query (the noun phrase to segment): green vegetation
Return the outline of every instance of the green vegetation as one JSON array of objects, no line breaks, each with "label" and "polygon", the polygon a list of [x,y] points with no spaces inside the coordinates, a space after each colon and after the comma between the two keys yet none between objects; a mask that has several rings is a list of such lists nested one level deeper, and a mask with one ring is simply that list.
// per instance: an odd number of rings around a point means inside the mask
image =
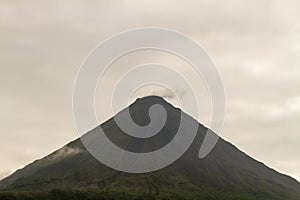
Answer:
[{"label": "green vegetation", "polygon": [[278,198],[257,198],[250,194],[237,194],[218,195],[196,194],[201,192],[188,193],[180,191],[164,191],[158,194],[152,194],[142,193],[140,194],[133,192],[115,190],[111,191],[107,190],[85,189],[60,189],[56,188],[48,191],[34,191],[36,192],[28,191],[20,191],[0,192],[0,199],[3,200],[124,200],[128,199],[133,200],[151,200],[155,199],[160,200],[191,200],[195,199],[204,200],[253,200],[258,199],[273,200]]},{"label": "green vegetation", "polygon": [[[274,191],[271,184],[269,188],[267,183],[257,183],[257,185],[248,185],[250,186],[240,185],[208,185],[204,183],[200,185],[192,183],[189,178],[178,171],[171,167],[162,173],[158,172],[135,175],[131,174],[119,173],[113,178],[106,179],[105,183],[102,181],[90,182],[82,185],[91,185],[88,187],[81,187],[62,184],[51,185],[24,189],[11,189],[0,192],[0,200],[78,200],[107,200],[124,200],[128,199],[137,200],[166,200],[170,199],[179,200],[233,200],[254,200],[258,199],[267,200],[294,199],[299,199],[295,196],[284,196],[289,191],[283,190]],[[292,189],[289,193],[293,194]]]}]

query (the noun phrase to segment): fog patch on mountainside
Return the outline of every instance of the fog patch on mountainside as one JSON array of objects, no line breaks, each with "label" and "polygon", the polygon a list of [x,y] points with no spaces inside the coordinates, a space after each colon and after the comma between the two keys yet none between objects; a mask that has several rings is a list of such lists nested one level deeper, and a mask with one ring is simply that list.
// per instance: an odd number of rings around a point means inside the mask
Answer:
[{"label": "fog patch on mountainside", "polygon": [[51,160],[55,160],[65,158],[69,156],[75,155],[81,153],[82,151],[81,149],[77,148],[76,148],[65,147],[61,149],[49,156],[50,161]]}]

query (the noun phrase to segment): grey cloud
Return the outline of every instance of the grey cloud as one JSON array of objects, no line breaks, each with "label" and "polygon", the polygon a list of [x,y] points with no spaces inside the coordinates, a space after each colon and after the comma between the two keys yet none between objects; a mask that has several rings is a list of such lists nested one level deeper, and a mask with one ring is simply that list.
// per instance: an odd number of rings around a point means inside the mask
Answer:
[{"label": "grey cloud", "polygon": [[169,90],[165,88],[166,89],[159,90],[155,90],[151,92],[150,91],[150,95],[155,95],[160,96],[169,100],[171,100],[176,99],[176,95],[177,93],[177,97],[180,99],[184,97],[185,95],[185,91],[175,91],[174,90],[175,94]]}]

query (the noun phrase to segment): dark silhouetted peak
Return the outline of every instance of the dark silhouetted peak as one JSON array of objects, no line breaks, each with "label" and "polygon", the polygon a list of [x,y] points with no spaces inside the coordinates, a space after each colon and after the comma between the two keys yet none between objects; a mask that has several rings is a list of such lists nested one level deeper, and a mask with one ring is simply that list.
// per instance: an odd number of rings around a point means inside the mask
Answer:
[{"label": "dark silhouetted peak", "polygon": [[137,98],[135,102],[129,106],[138,105],[147,105],[160,104],[164,106],[165,105],[174,107],[173,106],[172,104],[171,104],[162,97],[154,95],[149,95],[151,96],[146,96],[141,98]]},{"label": "dark silhouetted peak", "polygon": [[[166,168],[151,173],[141,174],[130,174],[117,171],[109,168],[94,158],[83,146],[80,139],[72,142],[48,156],[30,164],[0,182],[0,189],[12,189],[18,192],[27,190],[34,191],[53,191],[50,196],[58,192],[57,188],[66,188],[66,193],[60,192],[60,194],[76,194],[81,190],[84,195],[78,199],[128,199],[141,199],[145,196],[149,199],[259,199],[300,200],[300,184],[292,178],[277,172],[250,157],[228,142],[220,138],[211,152],[203,160],[197,157],[204,137],[207,133],[207,128],[199,124],[197,135],[188,150],[177,160]],[[155,104],[161,104],[167,111],[167,120],[160,132],[149,138],[141,138],[133,137],[123,132],[115,122],[114,117],[85,134],[98,134],[99,128],[103,129],[108,138],[116,145],[128,151],[139,153],[152,152],[165,146],[174,138],[181,123],[181,119],[185,120],[188,124],[199,123],[194,119],[176,108],[160,96],[146,96],[137,100],[118,114],[122,118],[122,113],[128,108],[134,122],[140,126],[144,126],[150,123],[149,108]],[[190,126],[185,126],[183,132],[187,134],[191,133]],[[88,197],[85,195],[93,195],[98,193],[100,198],[93,196]],[[106,196],[110,194],[117,194],[118,191],[119,196]],[[0,199],[6,199],[6,195],[2,198],[0,191]],[[56,197],[50,198],[43,199],[57,199]],[[34,196],[33,191],[29,195]],[[41,199],[38,195],[36,199]]]}]

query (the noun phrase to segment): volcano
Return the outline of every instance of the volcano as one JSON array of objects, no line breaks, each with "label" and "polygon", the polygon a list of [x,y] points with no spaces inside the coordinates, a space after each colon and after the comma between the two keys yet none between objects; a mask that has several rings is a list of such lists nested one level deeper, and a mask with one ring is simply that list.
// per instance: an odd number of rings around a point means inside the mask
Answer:
[{"label": "volcano", "polygon": [[[117,171],[106,166],[92,156],[79,139],[71,142],[60,149],[41,159],[37,160],[14,173],[0,182],[0,199],[124,199],[219,199],[242,199],[253,200],[258,199],[269,200],[300,200],[300,184],[294,179],[278,172],[255,160],[225,140],[220,138],[214,148],[205,158],[199,159],[198,153],[208,129],[199,123],[197,135],[189,149],[177,160],[169,166],[154,172],[135,174]],[[184,118],[192,123],[198,123],[195,119],[182,112],[160,97],[154,96],[148,96],[137,100],[127,108],[136,124],[143,126],[147,125],[150,121],[148,114],[150,107],[155,104],[163,105],[167,113],[167,119],[165,124],[158,134],[149,138],[136,138],[124,133],[117,125],[113,117],[86,134],[97,133],[101,127],[109,139],[116,145],[126,150],[134,152],[151,152],[163,147],[173,139],[179,127],[181,112]],[[189,135],[189,129],[185,128],[185,133]],[[122,110],[119,114],[122,120]]]}]

